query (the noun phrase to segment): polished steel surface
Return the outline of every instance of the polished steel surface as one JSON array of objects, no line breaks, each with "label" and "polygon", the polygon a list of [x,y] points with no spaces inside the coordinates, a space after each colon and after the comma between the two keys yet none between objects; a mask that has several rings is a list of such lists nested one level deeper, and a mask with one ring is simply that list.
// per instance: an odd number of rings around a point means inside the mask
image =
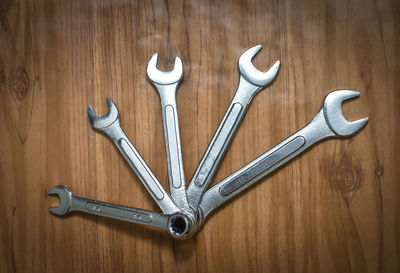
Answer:
[{"label": "polished steel surface", "polygon": [[156,89],[160,97],[161,103],[163,125],[165,142],[167,159],[168,173],[170,185],[170,191],[172,200],[176,203],[178,207],[194,218],[194,213],[189,207],[189,206],[186,194],[186,187],[181,144],[179,129],[178,112],[176,104],[176,92],[183,75],[183,67],[182,62],[179,56],[176,56],[173,70],[168,72],[160,71],[157,67],[158,53],[155,53],[151,58],[147,67],[147,76]]},{"label": "polished steel surface", "polygon": [[236,93],[229,106],[213,137],[192,178],[187,190],[187,195],[189,203],[192,209],[196,212],[203,195],[212,179],[219,164],[240,123],[243,118],[252,99],[262,88],[270,84],[275,78],[278,72],[281,63],[278,61],[265,73],[258,71],[254,66],[251,61],[257,53],[262,47],[260,44],[245,51],[240,57],[238,62],[240,74],[239,84]]},{"label": "polished steel surface", "polygon": [[118,116],[118,109],[111,99],[107,98],[108,113],[97,117],[91,105],[88,109],[89,120],[92,126],[108,135],[117,147],[163,212],[159,213],[98,201],[77,196],[64,186],[56,186],[49,190],[48,195],[57,195],[60,200],[60,206],[49,208],[52,213],[58,215],[66,215],[72,211],[80,211],[116,219],[155,227],[165,230],[175,239],[184,239],[193,235],[205,221],[208,215],[217,208],[315,144],[325,139],[335,137],[348,137],[360,131],[367,122],[368,118],[351,121],[346,120],[342,112],[342,102],[357,97],[360,93],[349,90],[339,90],[329,93],[325,98],[323,105],[318,113],[309,124],[207,190],[209,184],[230,142],[252,99],[257,92],[274,80],[279,70],[280,62],[278,61],[265,73],[257,70],[250,61],[262,47],[258,45],[247,50],[241,55],[238,62],[240,74],[239,84],[235,95],[205,153],[199,164],[187,189],[185,181],[178,118],[175,98],[177,88],[183,76],[183,66],[179,55],[175,59],[175,65],[173,71],[165,72],[157,69],[157,52],[151,57],[147,69],[147,76],[160,94],[171,196],[165,190],[121,128]]}]

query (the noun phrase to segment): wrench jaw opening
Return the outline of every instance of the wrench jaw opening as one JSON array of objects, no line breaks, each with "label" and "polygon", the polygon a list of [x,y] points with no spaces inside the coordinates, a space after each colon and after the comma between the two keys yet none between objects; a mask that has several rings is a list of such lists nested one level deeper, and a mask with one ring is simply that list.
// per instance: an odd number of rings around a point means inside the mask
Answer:
[{"label": "wrench jaw opening", "polygon": [[363,128],[368,121],[368,117],[357,120],[352,122],[347,121],[343,115],[341,106],[344,101],[352,99],[357,97],[361,94],[355,91],[349,90],[339,90],[329,93],[326,97],[324,103],[323,109],[325,118],[328,125],[333,132],[338,136],[350,136],[356,133]]},{"label": "wrench jaw opening", "polygon": [[89,120],[92,126],[97,129],[102,130],[107,127],[111,125],[117,120],[119,115],[118,110],[116,106],[112,100],[110,98],[106,98],[106,99],[107,104],[109,112],[102,116],[97,116],[91,104],[88,108],[88,114]]},{"label": "wrench jaw opening", "polygon": [[251,61],[260,50],[261,50],[262,46],[257,44],[256,46],[252,47],[244,52],[240,57],[238,62],[240,73],[243,77],[247,81],[252,84],[261,87],[263,87],[271,83],[275,79],[280,67],[280,60],[276,61],[274,65],[266,72],[262,72],[255,68]]},{"label": "wrench jaw opening", "polygon": [[147,75],[150,81],[155,85],[171,85],[175,83],[179,83],[182,78],[183,74],[183,66],[181,58],[177,55],[175,59],[175,62],[173,70],[169,71],[162,71],[158,69],[157,68],[158,57],[158,53],[154,53],[149,62],[147,68]]},{"label": "wrench jaw opening", "polygon": [[67,187],[59,185],[61,186],[56,186],[52,188],[48,191],[48,195],[53,196],[58,196],[60,202],[58,207],[50,207],[49,210],[51,213],[60,216],[66,215],[69,213],[71,205],[72,197],[72,193]]}]

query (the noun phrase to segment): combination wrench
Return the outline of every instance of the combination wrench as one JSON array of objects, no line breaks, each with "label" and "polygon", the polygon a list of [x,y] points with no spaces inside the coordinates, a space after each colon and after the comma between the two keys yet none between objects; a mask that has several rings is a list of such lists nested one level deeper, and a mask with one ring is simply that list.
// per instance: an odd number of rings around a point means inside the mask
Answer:
[{"label": "combination wrench", "polygon": [[215,209],[263,178],[264,177],[315,144],[327,138],[334,137],[348,137],[358,132],[367,122],[368,118],[361,119],[351,122],[347,121],[344,117],[341,108],[342,102],[359,96],[359,92],[348,90],[337,90],[328,94],[321,109],[311,122],[303,128],[232,174],[227,177],[207,191],[204,195],[199,207],[198,215],[199,213],[198,226]]},{"label": "combination wrench", "polygon": [[96,200],[81,197],[74,194],[65,186],[55,186],[48,191],[48,195],[57,195],[60,201],[58,207],[50,207],[50,212],[56,215],[63,216],[67,215],[71,212],[76,211],[92,214],[133,223],[156,227],[165,230],[172,236],[177,239],[183,239],[189,231],[190,225],[186,216],[178,212],[168,215],[169,214],[158,213],[140,209],[114,204]]},{"label": "combination wrench", "polygon": [[111,99],[107,98],[106,100],[108,107],[108,113],[102,116],[96,116],[92,106],[89,106],[88,111],[89,121],[94,128],[103,132],[112,140],[148,191],[164,213],[171,214],[181,211],[172,200],[161,184],[155,176],[139,153],[124,132],[120,125],[118,109]]},{"label": "combination wrench", "polygon": [[278,61],[265,73],[261,72],[255,68],[251,61],[257,53],[261,50],[262,46],[258,45],[245,51],[240,57],[238,63],[240,73],[240,77],[238,87],[234,97],[231,102],[210,143],[195,172],[187,189],[187,198],[192,209],[196,212],[204,193],[213,177],[218,166],[235,132],[244,116],[249,105],[253,97],[264,87],[270,84],[275,78],[278,72],[280,65],[280,61]]},{"label": "combination wrench", "polygon": [[162,114],[164,134],[166,149],[168,173],[169,178],[171,198],[179,208],[191,214],[193,214],[189,206],[186,194],[186,187],[184,169],[182,155],[181,143],[179,129],[178,115],[176,103],[176,91],[183,75],[183,65],[180,57],[176,55],[174,69],[168,72],[161,71],[157,69],[158,52],[151,57],[147,67],[147,75],[150,81],[157,90],[160,97],[161,103]]}]

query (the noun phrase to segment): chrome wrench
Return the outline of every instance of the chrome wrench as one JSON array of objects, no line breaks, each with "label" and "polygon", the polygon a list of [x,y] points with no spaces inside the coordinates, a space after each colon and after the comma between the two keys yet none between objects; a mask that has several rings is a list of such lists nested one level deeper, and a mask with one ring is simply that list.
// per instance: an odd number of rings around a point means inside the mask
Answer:
[{"label": "chrome wrench", "polygon": [[179,129],[178,115],[176,103],[176,90],[182,78],[183,72],[183,67],[182,62],[179,56],[176,55],[174,69],[168,72],[161,71],[157,69],[158,52],[151,57],[147,67],[147,75],[152,84],[155,86],[159,94],[161,102],[163,125],[167,159],[168,173],[170,185],[170,191],[172,199],[177,205],[181,209],[189,213],[194,214],[193,213],[189,206],[186,194],[186,187],[184,169],[182,155],[181,143]]},{"label": "chrome wrench", "polygon": [[260,44],[245,51],[240,57],[238,62],[240,74],[240,78],[238,87],[234,97],[231,102],[210,143],[195,172],[187,189],[187,197],[190,205],[194,211],[196,211],[203,195],[207,188],[235,132],[244,116],[249,105],[253,97],[264,87],[271,83],[275,78],[278,72],[281,63],[278,61],[265,73],[261,72],[255,68],[251,61],[255,55],[259,52],[262,47]]},{"label": "chrome wrench", "polygon": [[183,239],[189,231],[190,227],[189,220],[184,214],[178,212],[170,215],[158,213],[140,209],[114,204],[81,197],[74,194],[65,186],[55,186],[48,191],[48,195],[57,195],[60,200],[60,205],[57,207],[52,207],[49,209],[51,213],[61,216],[67,215],[73,211],[78,211],[110,218],[159,228],[168,231],[174,238]]},{"label": "chrome wrench", "polygon": [[126,135],[120,126],[118,109],[110,98],[106,99],[109,111],[108,113],[102,116],[96,116],[92,106],[89,106],[88,111],[89,121],[93,127],[107,134],[121,152],[122,154],[148,191],[164,213],[171,214],[181,211],[172,200],[168,194],[152,172],[144,160]]},{"label": "chrome wrench", "polygon": [[350,136],[358,132],[367,122],[368,118],[360,119],[349,123],[342,114],[341,105],[343,101],[360,96],[358,92],[347,90],[338,90],[328,94],[320,111],[308,125],[246,165],[224,179],[206,192],[199,206],[199,215],[198,226],[215,209],[263,178],[264,177],[275,170],[313,145],[324,139],[332,137],[345,137]]}]

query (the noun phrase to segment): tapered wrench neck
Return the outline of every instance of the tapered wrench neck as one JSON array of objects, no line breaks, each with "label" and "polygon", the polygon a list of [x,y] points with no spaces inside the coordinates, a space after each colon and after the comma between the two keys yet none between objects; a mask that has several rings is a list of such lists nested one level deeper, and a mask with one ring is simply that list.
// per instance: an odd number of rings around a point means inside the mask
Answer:
[{"label": "tapered wrench neck", "polygon": [[152,83],[155,87],[160,97],[161,103],[164,107],[165,106],[169,104],[172,105],[176,105],[176,97],[177,89],[180,83],[180,82],[175,83],[170,85],[165,85],[152,82]]}]

